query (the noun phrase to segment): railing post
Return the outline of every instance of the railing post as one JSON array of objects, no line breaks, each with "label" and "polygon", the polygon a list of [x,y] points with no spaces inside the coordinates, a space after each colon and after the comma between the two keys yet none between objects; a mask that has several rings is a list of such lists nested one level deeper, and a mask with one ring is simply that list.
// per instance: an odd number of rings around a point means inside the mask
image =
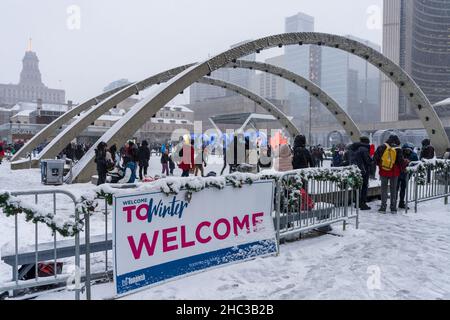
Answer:
[{"label": "railing post", "polygon": [[[76,266],[75,274],[77,277],[77,273],[80,277],[81,275],[80,262],[80,236],[78,231],[75,235],[75,268]],[[75,279],[75,300],[80,300],[80,287],[79,283],[79,279]],[[77,224],[80,222],[79,212],[75,208],[75,220]]]},{"label": "railing post", "polygon": [[414,196],[415,200],[413,201],[415,201],[414,206],[415,213],[417,213],[418,209],[418,180],[416,175],[415,173],[414,184]]},{"label": "railing post", "polygon": [[279,178],[279,179],[276,183],[276,196],[275,194],[276,200],[276,235],[278,246],[278,253],[276,254],[279,254],[280,239],[280,222],[281,202],[281,198],[282,186],[283,176]]},{"label": "railing post", "polygon": [[109,271],[108,270],[108,202],[106,196],[105,198],[105,272]]},{"label": "railing post", "polygon": [[356,199],[356,229],[359,229],[359,213],[360,207],[359,209],[360,205],[360,189],[357,190]]},{"label": "railing post", "polygon": [[408,214],[408,210],[409,196],[409,190],[410,178],[410,174],[408,171],[406,174],[406,180],[405,197],[405,214]]},{"label": "railing post", "polygon": [[445,191],[446,197],[445,195],[444,201],[445,205],[448,205],[448,201],[449,187],[448,185],[449,181],[449,177],[448,179],[449,172],[447,171],[449,171],[447,167],[445,167]]},{"label": "railing post", "polygon": [[[344,213],[345,219],[349,219],[348,218],[348,211],[349,201],[348,192],[349,192],[347,184],[345,182],[344,186],[345,190],[344,195]],[[347,221],[345,220],[343,222],[343,231],[346,231],[346,227]]]},{"label": "railing post", "polygon": [[91,288],[90,259],[90,223],[89,219],[90,219],[89,213],[85,213],[84,215],[85,221],[85,274],[86,272],[85,278],[86,296],[86,300],[91,300]]}]

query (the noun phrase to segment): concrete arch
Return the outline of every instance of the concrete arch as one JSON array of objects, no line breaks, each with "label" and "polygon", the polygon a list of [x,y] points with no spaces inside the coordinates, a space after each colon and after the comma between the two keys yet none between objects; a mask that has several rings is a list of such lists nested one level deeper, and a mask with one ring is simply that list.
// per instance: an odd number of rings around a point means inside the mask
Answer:
[{"label": "concrete arch", "polygon": [[[450,146],[450,142],[441,122],[426,96],[409,75],[401,68],[385,56],[373,49],[359,42],[340,36],[321,33],[287,33],[263,38],[243,44],[220,54],[204,62],[191,67],[176,76],[162,86],[159,91],[139,103],[123,118],[99,139],[109,144],[119,141],[121,142],[134,133],[135,128],[143,125],[147,119],[153,115],[177,95],[199,79],[228,64],[248,55],[262,50],[285,45],[298,45],[311,44],[331,47],[345,51],[365,59],[381,71],[395,83],[406,96],[417,111],[422,122],[427,130],[428,134],[438,153],[444,152],[446,148]],[[77,175],[81,177],[85,168],[93,158],[91,150],[78,164]]]},{"label": "concrete arch", "polygon": [[[41,159],[50,159],[54,158],[81,132],[102,115],[115,106],[129,97],[139,92],[148,88],[153,85],[165,82],[169,80],[184,70],[193,65],[191,64],[175,68],[150,77],[142,81],[133,83],[119,91],[91,109],[81,117],[72,123],[55,137],[39,154],[36,159],[33,160],[32,165],[34,167],[38,167]],[[10,165],[15,169],[23,168],[23,163],[19,163]],[[74,115],[79,114],[79,112],[73,113],[71,118],[65,117],[67,123]],[[28,163],[24,163],[26,169],[28,167]]]},{"label": "concrete arch", "polygon": [[[283,68],[264,63],[240,60],[225,66],[229,68],[239,68],[252,69],[270,73],[281,77],[288,80],[307,91],[317,99],[329,110],[353,141],[357,141],[361,135],[360,130],[351,118],[346,112],[334,99],[329,96],[318,86],[309,80]],[[37,167],[40,160],[42,159],[55,157],[67,144],[76,137],[72,134],[80,132],[95,120],[95,116],[99,117],[101,112],[110,106],[118,103],[127,97],[135,93],[134,89],[137,85],[139,90],[141,81],[122,88],[127,90],[116,95],[103,104],[99,105],[95,112],[90,113],[86,119],[79,119],[63,132],[55,138],[55,142],[51,144],[42,151],[34,162],[32,167]],[[75,115],[87,109],[84,105],[76,108],[77,113],[71,111],[71,116],[66,114],[57,119],[59,126],[53,123],[40,132],[53,132],[63,124],[69,121]],[[45,134],[37,134],[33,140],[38,144],[40,139],[46,139],[48,135],[44,138]],[[178,72],[179,68],[166,71],[171,74]],[[145,86],[151,86],[154,82],[146,80]],[[117,88],[110,95],[119,91]],[[166,81],[165,76],[160,82]],[[13,168],[19,166],[12,164]],[[159,73],[156,77],[161,78]]]},{"label": "concrete arch", "polygon": [[[300,132],[288,117],[272,103],[258,95],[240,86],[221,80],[208,77],[204,77],[195,81],[198,83],[220,87],[229,90],[233,91],[255,102],[276,118],[283,127],[293,138],[301,133]],[[88,151],[81,161],[74,166],[72,172],[72,181],[77,182],[88,182],[95,171],[95,165],[93,161],[95,153],[95,148],[99,142],[104,140],[99,139],[95,145]],[[118,139],[108,143],[110,145],[115,144],[120,145],[130,138],[128,137],[122,137],[122,139]]]},{"label": "concrete arch", "polygon": [[343,108],[331,97],[318,86],[311,81],[297,74],[283,68],[269,64],[251,61],[239,60],[229,64],[225,67],[232,68],[242,68],[261,71],[280,76],[281,77],[293,83],[302,88],[317,99],[329,110],[346,132],[353,142],[357,142],[361,136],[361,132],[356,124]]},{"label": "concrete arch", "polygon": [[111,96],[126,87],[124,86],[108,91],[88,100],[65,113],[59,117],[35,135],[20,149],[16,153],[12,158],[13,162],[20,159],[21,157],[25,157],[26,153],[33,151],[37,147],[44,142],[61,127],[68,122],[77,115]]}]

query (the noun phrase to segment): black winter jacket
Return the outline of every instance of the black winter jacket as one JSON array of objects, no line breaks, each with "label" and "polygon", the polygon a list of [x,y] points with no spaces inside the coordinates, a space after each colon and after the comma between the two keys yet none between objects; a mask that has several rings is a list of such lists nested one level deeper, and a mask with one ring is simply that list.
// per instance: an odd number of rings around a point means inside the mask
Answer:
[{"label": "black winter jacket", "polygon": [[295,142],[293,150],[293,158],[292,162],[293,168],[294,170],[303,169],[311,167],[314,167],[315,165],[310,152],[302,142],[298,140],[300,139],[296,139]]},{"label": "black winter jacket", "polygon": [[148,163],[150,159],[150,149],[146,146],[141,145],[138,150],[138,154],[139,166],[148,166]]},{"label": "black winter jacket", "polygon": [[370,156],[370,146],[369,144],[365,144],[358,142],[350,146],[351,153],[350,154],[350,164],[358,166],[358,167],[361,171],[363,175],[368,175],[370,172],[371,166],[373,161]]}]

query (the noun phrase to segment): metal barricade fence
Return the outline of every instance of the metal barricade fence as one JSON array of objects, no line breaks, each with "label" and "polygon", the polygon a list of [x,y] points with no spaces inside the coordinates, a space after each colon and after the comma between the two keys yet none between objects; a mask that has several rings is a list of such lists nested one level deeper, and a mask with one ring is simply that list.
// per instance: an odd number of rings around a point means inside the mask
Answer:
[{"label": "metal barricade fence", "polygon": [[408,204],[414,203],[414,212],[417,213],[418,203],[444,198],[445,204],[448,205],[448,197],[450,196],[449,181],[449,177],[450,173],[448,168],[446,166],[441,168],[437,167],[433,169],[426,169],[426,173],[422,174],[419,172],[412,172],[407,174],[406,182],[405,211],[408,212]]},{"label": "metal barricade fence", "polygon": [[[73,278],[73,274],[58,275],[57,271],[58,249],[56,232],[53,232],[52,255],[54,272],[54,276],[50,277],[39,277],[39,272],[38,267],[40,262],[49,260],[47,259],[42,260],[43,256],[39,257],[39,238],[38,223],[35,223],[34,234],[34,257],[33,261],[30,265],[34,264],[35,279],[29,280],[19,280],[19,265],[23,265],[19,259],[22,255],[19,248],[19,239],[20,239],[17,213],[14,217],[14,251],[12,256],[14,257],[12,261],[13,277],[11,282],[3,283],[0,284],[0,292],[9,292],[14,294],[15,291],[29,288],[33,288],[67,282],[68,278]],[[45,189],[41,190],[25,191],[11,192],[10,194],[15,197],[26,196],[34,196],[34,204],[39,205],[39,195],[53,195],[53,214],[57,215],[57,203],[56,194],[64,195],[70,198],[74,205],[73,209],[75,222],[80,220],[79,214],[76,209],[76,197],[70,192],[58,189]],[[80,270],[80,236],[78,233],[74,236],[75,248],[75,264],[76,272]],[[79,301],[80,295],[80,288],[75,285],[75,299]],[[89,244],[89,233],[87,230],[85,244],[88,248]]]},{"label": "metal barricade fence", "polygon": [[[356,219],[355,228],[359,228],[359,191],[335,182],[310,179],[303,181],[303,187],[299,189],[297,181],[298,174],[293,172],[285,174],[279,178],[275,186],[276,190],[274,200],[276,209],[274,218],[278,241],[292,234],[296,234],[342,222],[344,231],[350,219]],[[111,219],[111,208],[108,204],[108,200],[104,198],[98,198],[105,204],[99,208],[105,215],[104,235],[100,235],[101,241],[92,242],[90,232],[90,218],[88,213],[84,214],[84,244],[80,244],[80,236],[78,232],[74,237],[74,251],[71,256],[67,251],[64,257],[75,256],[75,267],[78,272],[78,285],[84,277],[86,296],[87,301],[91,299],[91,281],[100,274],[91,274],[91,252],[104,251],[105,259],[104,275],[112,273],[112,265],[108,263],[108,251],[112,250],[108,227],[108,218]],[[39,277],[38,270],[38,264],[42,261],[49,261],[40,256],[40,247],[38,229],[38,223],[35,223],[35,232],[33,253],[34,257],[33,262],[36,274],[35,280],[20,280],[18,270],[22,253],[19,247],[19,239],[18,216],[15,214],[15,232],[13,260],[13,281],[6,283],[0,283],[0,293],[7,291],[12,292],[29,288],[34,288],[54,284],[67,283],[68,278],[73,279],[74,274],[57,274],[56,261],[62,257],[58,253],[62,249],[58,244],[56,233],[53,234],[52,257],[55,273],[54,277]],[[35,204],[39,204],[39,195],[53,195],[53,213],[57,215],[56,194],[68,196],[74,204],[74,221],[80,221],[80,215],[76,209],[77,199],[72,193],[59,189],[44,189],[28,191],[11,192],[11,196],[35,196]],[[132,189],[138,186],[130,183],[130,185],[111,185],[111,187],[122,189]],[[85,253],[85,270],[84,275],[81,274],[80,263],[80,257]],[[81,286],[75,286],[75,299],[79,301]],[[96,246],[91,248],[91,244]]]},{"label": "metal barricade fence", "polygon": [[297,174],[292,172],[285,174],[279,178],[276,188],[276,200],[275,222],[277,234],[277,238],[279,241],[291,235],[297,235],[304,232],[342,222],[345,229],[349,219],[355,219],[355,226],[359,229],[359,190],[354,190],[345,185],[336,182],[328,181],[322,181],[314,179],[303,180],[300,187]]}]

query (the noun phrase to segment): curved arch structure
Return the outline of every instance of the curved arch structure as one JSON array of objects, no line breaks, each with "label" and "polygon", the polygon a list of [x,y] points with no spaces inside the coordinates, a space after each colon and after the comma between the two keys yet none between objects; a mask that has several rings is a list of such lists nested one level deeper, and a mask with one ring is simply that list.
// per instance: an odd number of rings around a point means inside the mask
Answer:
[{"label": "curved arch structure", "polygon": [[37,147],[44,142],[61,127],[68,122],[77,115],[111,96],[112,95],[125,88],[127,86],[123,86],[118,88],[111,90],[88,100],[65,113],[52,122],[39,132],[30,139],[22,148],[20,148],[12,158],[12,161],[18,160],[22,157],[25,157],[26,153],[33,151]]},{"label": "curved arch structure", "polygon": [[356,124],[343,108],[331,97],[318,86],[311,81],[292,72],[283,68],[269,64],[251,61],[239,60],[227,65],[228,68],[243,68],[252,70],[256,70],[272,74],[277,75],[293,83],[302,88],[321,102],[332,114],[350,137],[352,141],[357,142],[361,136],[361,132]]},{"label": "curved arch structure", "polygon": [[[276,118],[285,130],[293,137],[301,133],[298,130],[288,117],[272,103],[256,94],[242,87],[225,81],[207,77],[204,77],[196,81],[198,83],[220,87],[233,91],[255,102]],[[91,178],[95,171],[95,165],[93,161],[95,153],[94,149],[99,142],[104,140],[99,139],[95,145],[89,150],[79,163],[74,166],[72,172],[72,181],[81,182],[87,182],[91,180]],[[111,145],[114,144],[119,145],[123,144],[130,137],[123,137],[108,143]],[[130,112],[132,112],[136,105]]]},{"label": "curved arch structure", "polygon": [[[193,65],[191,64],[165,71],[139,82],[134,83],[117,92],[101,103],[92,108],[72,123],[57,135],[39,154],[32,162],[32,167],[38,167],[40,160],[45,159],[50,159],[54,158],[81,132],[94,122],[94,121],[121,102],[133,95],[148,88],[153,85],[165,82],[169,80],[184,70]],[[15,169],[28,168],[29,164],[28,162],[11,163],[11,168]],[[72,119],[74,115],[79,114],[78,111],[77,113],[72,113]],[[71,119],[65,117],[66,122]]]},{"label": "curved arch structure", "polygon": [[[225,66],[229,68],[242,68],[261,71],[277,75],[295,84],[308,92],[321,102],[332,114],[354,142],[358,141],[361,134],[359,129],[352,119],[346,112],[334,99],[329,96],[319,87],[309,80],[283,68],[264,63],[240,60]],[[37,167],[41,159],[50,158],[54,157],[71,141],[75,138],[74,134],[80,132],[96,119],[108,110],[110,106],[119,103],[134,93],[136,88],[142,90],[142,86],[149,86],[155,83],[149,80],[150,78],[140,82],[131,84],[127,87],[122,87],[123,91],[96,107],[95,110],[86,115],[86,118],[76,120],[70,127],[56,137],[54,142],[45,148],[32,163],[32,167]],[[173,69],[155,76],[159,80],[163,82],[167,81],[166,74],[174,75],[187,66]],[[62,122],[66,123],[73,117],[75,113],[71,112],[72,117],[65,114],[56,120],[60,127]],[[24,163],[12,164],[14,170],[22,166],[29,166],[28,162],[22,162]],[[42,131],[55,131],[56,124],[52,123]],[[80,113],[88,108],[80,106],[75,111]],[[276,112],[268,112],[277,117]],[[39,137],[34,136],[33,140],[38,140]],[[37,134],[42,138],[46,135]],[[116,89],[111,94],[120,90]],[[237,90],[243,90],[240,86]],[[253,97],[259,99],[259,96]]]},{"label": "curved arch structure", "polygon": [[288,117],[277,107],[273,104],[267,100],[256,94],[240,86],[222,80],[206,77],[204,77],[195,82],[219,87],[229,90],[233,91],[241,95],[246,97],[259,105],[270,114],[274,116],[278,120],[282,126],[293,138],[301,133],[299,131],[296,127]]},{"label": "curved arch structure", "polygon": [[[109,144],[123,141],[134,133],[136,127],[141,127],[145,122],[149,118],[181,92],[199,79],[228,64],[248,55],[262,50],[285,45],[300,45],[311,44],[336,48],[353,54],[366,60],[380,70],[396,84],[407,97],[416,110],[428,134],[438,153],[443,152],[450,146],[450,142],[441,122],[431,104],[422,91],[405,71],[389,59],[377,51],[359,42],[340,36],[321,33],[287,33],[263,38],[240,45],[216,56],[204,62],[191,67],[181,73],[163,85],[159,90],[136,105],[125,117],[120,120],[99,139]],[[91,161],[93,149],[92,148],[78,164],[77,175],[81,177]]]}]

